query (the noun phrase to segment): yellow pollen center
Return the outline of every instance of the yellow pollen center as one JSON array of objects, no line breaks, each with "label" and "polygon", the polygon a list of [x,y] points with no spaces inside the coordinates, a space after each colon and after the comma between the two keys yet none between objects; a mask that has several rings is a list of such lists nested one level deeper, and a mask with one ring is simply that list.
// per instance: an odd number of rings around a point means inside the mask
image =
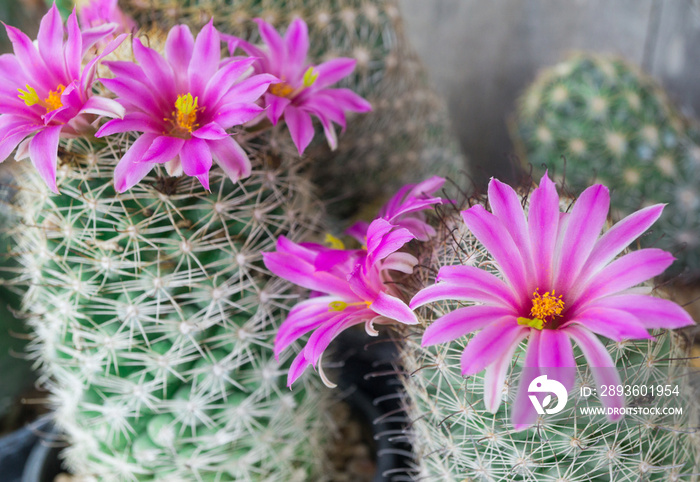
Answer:
[{"label": "yellow pollen center", "polygon": [[61,97],[65,89],[65,86],[61,84],[58,85],[55,91],[50,91],[48,97],[43,100],[40,99],[35,89],[28,84],[25,85],[26,90],[18,89],[20,93],[18,97],[25,102],[26,106],[40,105],[45,108],[47,113],[51,112],[62,107]]},{"label": "yellow pollen center", "polygon": [[368,307],[371,305],[371,302],[361,302],[349,303],[341,301],[334,301],[329,303],[329,311],[335,311],[339,312],[343,311],[347,308],[353,306],[360,306],[364,305]]},{"label": "yellow pollen center", "polygon": [[539,290],[533,293],[532,306],[530,314],[533,318],[518,317],[517,321],[519,325],[523,325],[542,330],[545,323],[555,318],[560,317],[565,305],[560,296],[556,296],[555,289],[551,293],[547,291],[544,295],[540,295]]},{"label": "yellow pollen center", "polygon": [[202,111],[204,109],[198,107],[198,97],[193,97],[190,92],[184,95],[179,95],[175,103],[176,110],[173,114],[176,126],[179,129],[190,133],[200,125],[196,123],[197,117],[197,113]]},{"label": "yellow pollen center", "polygon": [[289,98],[295,93],[295,89],[290,85],[285,82],[280,82],[275,84],[271,84],[269,88],[269,92],[275,96]]},{"label": "yellow pollen center", "polygon": [[324,243],[329,247],[333,249],[341,250],[345,249],[345,245],[344,244],[341,240],[334,236],[329,233],[327,233],[325,237]]}]

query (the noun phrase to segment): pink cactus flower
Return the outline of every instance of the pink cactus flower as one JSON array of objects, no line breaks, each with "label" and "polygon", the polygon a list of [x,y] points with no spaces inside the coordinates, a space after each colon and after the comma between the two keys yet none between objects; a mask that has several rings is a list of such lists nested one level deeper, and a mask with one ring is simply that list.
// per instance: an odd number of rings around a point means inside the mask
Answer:
[{"label": "pink cactus flower", "polygon": [[255,65],[256,72],[272,74],[282,81],[271,85],[264,97],[264,103],[269,120],[275,125],[283,115],[294,143],[301,155],[310,143],[314,135],[314,130],[311,118],[312,114],[320,120],[328,143],[333,150],[337,147],[337,136],[333,123],[346,127],[345,111],[362,113],[371,111],[371,105],[363,98],[346,88],[328,88],[332,85],[351,74],[357,61],[349,58],[337,58],[315,66],[306,63],[309,46],[307,23],[300,19],[295,19],[289,26],[283,38],[271,25],[260,19],[256,19],[261,37],[265,45],[265,50],[253,45],[240,38],[229,36],[229,49],[232,55],[238,46],[249,55],[259,58]]},{"label": "pink cactus flower", "polygon": [[58,194],[56,178],[58,142],[60,137],[74,137],[94,132],[97,116],[120,117],[124,115],[124,108],[113,100],[93,94],[92,89],[97,62],[118,47],[126,35],[116,38],[97,56],[90,59],[83,68],[82,61],[88,50],[96,43],[112,33],[117,25],[107,24],[80,32],[74,11],[67,21],[67,40],[64,40],[64,26],[57,8],[54,4],[42,19],[36,44],[25,34],[12,26],[5,26],[9,38],[13,46],[14,54],[0,55],[0,162],[4,161],[17,147],[16,160],[29,157],[50,190]]},{"label": "pink cactus flower", "polygon": [[87,28],[96,27],[108,23],[112,23],[118,25],[114,33],[129,33],[137,27],[136,22],[130,17],[125,14],[118,6],[118,0],[84,0],[76,2],[76,6],[79,20],[82,27]]},{"label": "pink cactus flower", "polygon": [[[569,213],[562,213],[554,183],[545,174],[531,198],[527,217],[517,194],[512,188],[494,179],[490,182],[488,191],[492,214],[478,204],[462,212],[464,223],[495,259],[502,278],[473,266],[446,266],[440,269],[435,284],[419,291],[410,303],[412,309],[438,300],[454,299],[477,303],[456,310],[435,320],[425,331],[422,344],[428,346],[451,341],[480,330],[468,343],[461,357],[462,375],[469,376],[484,371],[484,404],[494,414],[499,408],[504,382],[514,353],[523,339],[528,341],[524,363],[529,379],[547,373],[571,390],[575,381],[572,341],[578,345],[590,366],[600,393],[600,385],[620,385],[620,378],[614,363],[597,334],[615,340],[652,338],[646,330],[656,328],[672,329],[694,324],[689,315],[675,303],[643,294],[633,288],[664,271],[674,261],[672,255],[659,249],[641,249],[615,258],[631,243],[651,226],[662,213],[663,205],[654,205],[631,214],[600,236],[609,211],[609,193],[606,187],[597,184],[583,192]],[[516,429],[524,429],[536,422],[537,413],[527,399],[527,380],[522,379],[512,410],[512,420]],[[621,409],[625,398],[613,396],[601,399],[604,406]],[[611,420],[619,419],[622,415],[612,415]]]},{"label": "pink cactus flower", "polygon": [[255,118],[263,109],[255,103],[276,78],[267,74],[245,77],[255,59],[230,60],[221,61],[220,37],[211,20],[194,39],[188,27],[183,25],[173,27],[166,38],[165,59],[153,49],[144,46],[139,38],[133,39],[133,51],[138,64],[130,62],[106,62],[116,78],[102,80],[103,84],[118,96],[118,101],[127,109],[124,118],[107,122],[97,133],[97,137],[122,132],[134,131],[143,133],[129,148],[115,170],[115,188],[119,193],[128,190],[146,176],[156,164],[164,163],[168,173],[175,176],[184,174],[197,177],[205,189],[209,189],[209,172],[214,160],[234,182],[250,175],[251,165],[246,153],[226,130]]},{"label": "pink cactus flower", "polygon": [[274,352],[276,356],[305,334],[314,331],[303,350],[292,363],[288,376],[288,386],[292,385],[308,366],[318,366],[322,379],[328,386],[332,386],[323,373],[320,358],[333,339],[346,329],[357,324],[364,324],[368,335],[377,335],[372,324],[397,322],[414,325],[418,321],[410,308],[393,293],[389,271],[394,270],[410,273],[417,261],[411,254],[396,252],[414,237],[407,229],[395,227],[382,218],[371,223],[367,232],[367,248],[358,250],[333,249],[317,244],[296,244],[283,237],[278,239],[276,252],[263,254],[265,264],[274,274],[315,292],[315,296],[296,305],[281,326],[275,340]]},{"label": "pink cactus flower", "polygon": [[[393,224],[408,229],[419,241],[426,241],[436,234],[434,229],[426,222],[424,210],[434,205],[443,203],[443,199],[433,195],[445,184],[445,178],[434,176],[418,184],[408,184],[401,188],[382,208],[379,212],[379,218],[384,219]],[[345,233],[352,236],[360,242],[364,243],[369,224],[363,221],[353,224]]]}]

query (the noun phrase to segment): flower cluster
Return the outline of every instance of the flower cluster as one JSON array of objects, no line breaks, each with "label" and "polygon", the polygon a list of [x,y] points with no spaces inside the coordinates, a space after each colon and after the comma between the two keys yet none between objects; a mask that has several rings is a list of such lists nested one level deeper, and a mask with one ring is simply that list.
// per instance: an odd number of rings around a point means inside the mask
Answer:
[{"label": "flower cluster", "polygon": [[319,361],[323,352],[342,331],[357,324],[364,324],[368,335],[378,335],[373,325],[377,323],[392,323],[417,324],[418,320],[409,306],[397,297],[390,283],[392,270],[410,274],[418,260],[410,254],[398,251],[408,242],[418,237],[410,228],[421,234],[426,234],[423,210],[443,201],[431,195],[443,185],[445,179],[434,177],[420,184],[405,186],[382,210],[380,216],[363,229],[356,226],[351,230],[363,245],[361,249],[347,250],[341,241],[329,236],[331,247],[308,243],[296,244],[283,237],[278,238],[276,252],[263,253],[265,265],[274,274],[312,291],[312,296],[294,307],[280,328],[275,341],[276,356],[305,334],[314,331],[305,347],[294,360],[289,372],[288,385],[292,384],[308,366],[318,366],[320,375],[327,385],[332,386],[325,376]]},{"label": "flower cluster", "polygon": [[[284,39],[268,24],[258,20],[269,53],[244,42],[229,42],[232,49],[238,43],[254,57],[221,57],[221,36],[210,21],[195,38],[185,24],[173,27],[168,34],[163,55],[134,38],[132,45],[135,62],[119,61],[104,62],[115,76],[99,82],[117,96],[116,100],[94,94],[95,72],[98,62],[117,48],[127,35],[112,36],[117,32],[133,30],[134,23],[120,11],[115,0],[97,0],[81,7],[80,14],[83,31],[79,28],[75,10],[67,21],[67,41],[57,7],[53,5],[42,21],[36,45],[23,33],[13,27],[6,27],[15,54],[0,56],[0,137],[0,160],[4,160],[16,149],[15,159],[30,158],[51,190],[57,193],[56,172],[59,137],[94,136],[101,137],[126,132],[141,133],[121,159],[113,175],[117,192],[124,192],[143,179],[156,164],[163,164],[171,176],[187,175],[197,177],[205,189],[209,189],[209,173],[214,161],[235,182],[250,175],[251,167],[247,154],[230,133],[233,127],[258,122],[265,111],[274,124],[283,115],[301,155],[315,133],[309,114],[318,117],[332,146],[337,143],[333,122],[345,127],[345,111],[368,112],[371,108],[366,101],[349,90],[327,88],[353,72],[354,60],[336,59],[302,71],[308,50],[308,33],[304,21],[296,20],[290,25]],[[98,129],[97,123],[102,116],[113,118]]]},{"label": "flower cluster", "polygon": [[75,12],[67,20],[67,38],[64,38],[64,27],[57,8],[54,4],[41,22],[36,45],[26,34],[11,26],[5,26],[7,34],[13,46],[14,54],[0,55],[0,159],[1,163],[17,148],[15,159],[20,160],[29,157],[49,188],[54,192],[58,192],[56,184],[57,156],[59,137],[74,137],[94,133],[96,116],[123,117],[125,110],[122,105],[111,99],[96,95],[92,91],[97,62],[117,48],[127,35],[122,35],[112,40],[98,55],[94,56],[83,66],[83,61],[94,44],[111,34],[117,26],[109,23],[80,31]]},{"label": "flower cluster", "polygon": [[[462,212],[464,222],[497,263],[501,278],[474,266],[445,266],[440,269],[435,284],[418,292],[410,303],[411,309],[435,301],[451,299],[470,302],[474,305],[456,309],[436,320],[426,329],[422,341],[423,346],[445,343],[479,330],[466,346],[461,359],[462,376],[473,375],[485,369],[484,400],[487,409],[495,413],[498,409],[507,372],[516,349],[523,340],[528,340],[524,373],[511,416],[517,430],[534,424],[538,414],[527,400],[527,382],[548,373],[570,390],[575,382],[571,368],[576,367],[571,341],[576,343],[590,365],[597,385],[620,385],[620,379],[613,361],[596,334],[615,340],[652,338],[646,330],[656,328],[672,329],[694,324],[688,313],[675,303],[646,294],[635,287],[665,270],[673,261],[673,255],[658,249],[640,249],[614,259],[660,217],[664,205],[650,206],[628,216],[600,236],[609,210],[609,189],[599,184],[584,191],[568,213],[562,213],[555,186],[545,173],[538,187],[531,194],[529,212],[525,214],[518,195],[512,188],[494,179],[489,184],[488,194],[492,212],[478,204]],[[622,407],[625,399],[619,395],[601,399],[609,407]]]}]

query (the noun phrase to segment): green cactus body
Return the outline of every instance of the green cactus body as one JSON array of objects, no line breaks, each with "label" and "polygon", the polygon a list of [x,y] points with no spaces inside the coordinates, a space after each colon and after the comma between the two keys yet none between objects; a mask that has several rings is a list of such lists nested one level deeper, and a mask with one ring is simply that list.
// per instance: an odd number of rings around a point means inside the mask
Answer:
[{"label": "green cactus body", "polygon": [[545,165],[556,171],[560,178],[565,174],[566,182],[577,192],[596,181],[611,187],[612,204],[619,217],[645,205],[669,203],[657,226],[656,232],[642,239],[642,244],[672,251],[679,259],[674,275],[687,266],[689,279],[700,276],[700,139],[698,128],[676,111],[656,82],[622,60],[597,55],[577,54],[570,59],[543,72],[524,94],[519,103],[517,121],[513,128],[520,155],[538,170]]},{"label": "green cactus body", "polygon": [[[421,347],[422,329],[408,328],[400,333],[401,347],[400,365],[408,419],[407,430],[415,451],[415,479],[430,481],[554,481],[561,482],[598,481],[697,481],[700,467],[700,437],[696,402],[683,404],[682,400],[697,400],[697,394],[691,393],[687,378],[673,379],[673,374],[683,374],[688,350],[684,339],[674,333],[658,330],[655,341],[639,340],[615,343],[609,340],[607,347],[622,376],[623,383],[638,385],[679,384],[679,397],[657,398],[651,402],[632,397],[627,398],[628,405],[668,407],[684,406],[683,414],[674,416],[628,415],[619,423],[611,423],[603,416],[582,415],[577,408],[582,402],[580,387],[596,387],[581,351],[575,349],[579,375],[564,411],[555,416],[545,416],[534,426],[519,432],[514,430],[510,418],[525,352],[525,344],[521,343],[513,355],[499,410],[494,414],[487,411],[483,402],[484,372],[465,378],[461,376],[460,356],[473,334],[450,343],[426,348]],[[404,280],[407,295],[432,283],[439,267],[458,264],[476,266],[497,274],[492,258],[466,227],[456,211],[442,215],[438,236],[418,251],[420,262],[414,275]],[[454,301],[430,303],[418,311],[422,323],[428,323],[466,304]]]},{"label": "green cactus body", "polygon": [[373,112],[354,116],[348,120],[347,130],[339,139],[338,149],[331,152],[320,134],[307,152],[313,161],[314,182],[321,188],[323,200],[332,201],[328,208],[333,215],[346,216],[354,214],[366,204],[387,199],[406,183],[421,181],[434,174],[457,179],[466,167],[465,160],[449,125],[447,110],[441,99],[430,89],[426,72],[406,40],[397,1],[391,0],[242,0],[233,2],[222,0],[130,0],[124,4],[125,10],[143,25],[154,23],[165,28],[177,23],[200,26],[212,18],[220,31],[249,39],[253,43],[258,41],[256,25],[250,20],[259,16],[283,32],[292,19],[299,17],[308,23],[310,39],[309,62],[318,63],[336,57],[351,57],[357,60],[355,73],[340,83],[339,87],[347,87],[367,99],[373,105]]},{"label": "green cactus body", "polygon": [[261,251],[271,251],[279,234],[298,239],[317,227],[322,212],[290,143],[273,143],[266,132],[242,144],[253,162],[253,175],[234,185],[217,166],[211,172],[211,193],[204,190],[195,177],[171,178],[159,166],[145,180],[124,194],[115,194],[111,177],[118,158],[134,139],[127,135],[110,137],[107,141],[76,139],[61,145],[58,179],[61,195],[51,195],[33,168],[22,162],[16,174],[18,223],[14,233],[15,249],[23,268],[16,282],[27,287],[23,305],[35,338],[29,348],[49,390],[56,423],[70,444],[63,452],[67,467],[76,474],[96,476],[98,480],[178,481],[273,480],[314,480],[323,460],[321,444],[330,431],[323,418],[326,400],[314,377],[308,377],[291,392],[285,387],[288,354],[277,363],[272,352],[273,337],[293,296],[287,283],[271,276],[262,263]]}]

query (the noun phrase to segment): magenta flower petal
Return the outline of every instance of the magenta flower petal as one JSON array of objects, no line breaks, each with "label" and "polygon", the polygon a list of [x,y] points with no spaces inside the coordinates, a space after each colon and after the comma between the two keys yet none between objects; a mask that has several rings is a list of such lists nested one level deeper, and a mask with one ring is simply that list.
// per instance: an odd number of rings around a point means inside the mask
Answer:
[{"label": "magenta flower petal", "polygon": [[104,116],[122,118],[125,114],[125,110],[123,106],[114,100],[97,96],[95,96],[88,99],[83,105],[79,112],[82,114],[94,114],[100,116]]},{"label": "magenta flower petal", "polygon": [[258,26],[260,34],[264,42],[268,45],[269,49],[268,55],[269,55],[271,63],[279,66],[284,65],[287,60],[287,53],[284,41],[277,31],[268,23],[261,19],[254,19]]},{"label": "magenta flower petal", "polygon": [[211,152],[205,140],[192,138],[184,142],[180,154],[182,164],[185,174],[192,176],[199,176],[210,170],[213,161]]},{"label": "magenta flower petal", "polygon": [[615,341],[620,341],[630,339],[651,339],[653,338],[638,318],[626,311],[616,309],[597,307],[589,307],[572,319],[570,323],[577,323],[582,326],[593,332]]},{"label": "magenta flower petal", "polygon": [[509,345],[502,346],[502,355],[486,367],[484,378],[484,404],[487,410],[492,413],[496,413],[500,405],[508,370],[515,352],[522,341],[527,338],[529,334],[529,330],[522,330],[514,337],[509,340]]},{"label": "magenta flower petal", "polygon": [[232,126],[244,124],[258,116],[264,109],[255,104],[251,103],[244,103],[242,104],[228,104],[224,107],[221,108],[215,120],[215,122],[224,128],[228,128]]},{"label": "magenta flower petal", "polygon": [[629,215],[615,225],[609,230],[601,236],[594,246],[590,256],[576,283],[580,283],[584,282],[594,273],[611,261],[636,239],[649,229],[654,222],[659,218],[662,213],[664,205],[658,203],[657,205],[649,206]]},{"label": "magenta flower petal", "polygon": [[114,173],[114,182],[116,191],[120,193],[124,192],[132,187],[143,179],[152,169],[154,165],[150,163],[139,162],[143,157],[157,136],[153,134],[147,133],[139,137],[131,146],[119,162]]},{"label": "magenta flower petal", "polygon": [[[656,248],[648,248],[639,250],[628,254],[614,261],[601,271],[586,285],[575,287],[572,296],[575,301],[569,309],[573,309],[596,298],[617,293],[635,286],[661,273],[670,266],[675,258],[671,254]],[[576,296],[582,290],[583,294]]]},{"label": "magenta flower petal", "polygon": [[548,376],[562,383],[568,392],[572,390],[575,384],[576,364],[570,338],[563,330],[542,330],[539,343],[539,367],[544,368]]},{"label": "magenta flower petal", "polygon": [[113,119],[107,122],[96,132],[95,137],[102,137],[118,133],[133,131],[145,132],[150,133],[157,134],[161,132],[161,125],[146,113],[140,112],[133,112],[128,114],[122,119]]},{"label": "magenta flower petal", "polygon": [[410,305],[412,309],[433,302],[447,300],[453,300],[468,301],[506,306],[510,306],[501,299],[489,292],[478,288],[478,287],[460,284],[454,284],[446,282],[442,282],[429,286],[423,289],[412,298]]},{"label": "magenta flower petal", "polygon": [[274,274],[280,277],[288,280],[298,285],[314,291],[336,295],[351,299],[354,299],[354,294],[345,279],[339,278],[327,272],[317,272],[310,264],[300,263],[298,259],[291,255],[275,252],[277,253],[263,253],[263,260],[266,267]]},{"label": "magenta flower petal", "polygon": [[327,348],[330,344],[341,332],[350,327],[364,322],[363,316],[367,310],[350,308],[337,314],[326,323],[320,327],[311,335],[307,344],[303,352],[306,359],[315,367],[321,355]]},{"label": "magenta flower petal", "polygon": [[[85,55],[91,47],[111,34],[118,28],[118,25],[114,23],[108,23],[81,30],[82,48],[81,55]],[[70,15],[74,17],[74,13]]]},{"label": "magenta flower petal", "polygon": [[513,323],[513,316],[509,315],[493,321],[473,337],[467,345],[461,356],[461,374],[465,377],[473,375],[480,372],[489,365],[495,362],[503,356],[504,352],[508,352],[514,343],[518,340],[522,340],[524,334],[529,332],[530,328]]},{"label": "magenta flower petal", "polygon": [[276,125],[283,113],[287,106],[291,104],[291,99],[288,98],[275,96],[270,94],[266,94],[267,112],[268,117],[273,125]]},{"label": "magenta flower petal", "polygon": [[306,23],[302,20],[298,18],[291,22],[285,34],[284,40],[288,54],[287,63],[287,79],[295,72],[303,72],[309,46],[308,29]]},{"label": "magenta flower petal", "polygon": [[230,137],[229,135],[223,127],[219,123],[215,122],[211,122],[192,132],[192,136],[200,139],[213,140],[217,140]]},{"label": "magenta flower petal", "polygon": [[185,142],[184,139],[176,138],[168,136],[157,136],[141,159],[137,159],[136,162],[156,164],[157,163],[164,163],[169,161],[179,155]]},{"label": "magenta flower petal", "polygon": [[356,63],[356,59],[346,58],[336,58],[320,64],[315,68],[318,73],[318,77],[314,85],[314,89],[321,89],[336,83],[351,74],[355,67]]},{"label": "magenta flower petal", "polygon": [[234,85],[223,98],[223,103],[247,103],[254,102],[266,92],[270,84],[277,79],[269,74],[260,74],[246,79]]},{"label": "magenta flower petal", "polygon": [[[248,69],[250,69],[256,59],[249,58],[230,62],[221,68],[208,80],[203,97],[206,104],[215,104],[227,93]],[[255,76],[252,79],[259,83],[261,90],[263,85],[268,79],[271,83],[275,78],[268,76]],[[254,100],[260,97],[263,91],[257,96],[254,95]],[[255,85],[251,81],[250,85]]]},{"label": "magenta flower petal", "polygon": [[500,279],[484,270],[471,266],[443,266],[438,272],[436,279],[437,283],[444,282],[456,284],[473,286],[480,290],[485,291],[502,300],[502,304],[508,304],[516,308],[520,307],[520,302],[515,296],[510,287]]},{"label": "magenta flower petal", "polygon": [[329,98],[341,110],[363,113],[372,111],[372,106],[368,101],[349,89],[345,88],[339,88],[335,89],[326,89],[322,95]]},{"label": "magenta flower petal", "polygon": [[289,370],[287,381],[287,386],[290,387],[303,373],[311,364],[305,357],[303,350],[295,358],[292,363]]},{"label": "magenta flower petal", "polygon": [[416,316],[410,308],[401,300],[384,292],[379,292],[377,298],[368,307],[376,313],[389,319],[398,321],[405,324],[417,324],[418,320]]},{"label": "magenta flower petal", "polygon": [[399,252],[395,252],[385,258],[382,264],[382,268],[385,270],[396,270],[410,275],[418,261],[414,256],[408,253]]},{"label": "magenta flower petal", "polygon": [[311,331],[337,314],[337,312],[329,311],[329,304],[337,299],[332,296],[327,296],[309,299],[294,306],[285,320],[280,327],[275,338],[274,347],[274,356],[279,360],[279,354],[283,351],[291,344],[310,331]]},{"label": "magenta flower petal", "polygon": [[531,330],[529,337],[524,363],[524,368],[520,375],[520,379],[515,399],[512,405],[511,417],[515,431],[521,431],[531,426],[537,421],[537,413],[533,405],[528,398],[528,394],[527,387],[530,382],[542,374],[540,368],[539,361],[542,330]]},{"label": "magenta flower petal", "polygon": [[307,113],[290,105],[285,111],[285,119],[294,143],[298,150],[299,155],[301,156],[313,138],[314,134],[314,130],[311,118]]},{"label": "magenta flower petal", "polygon": [[213,18],[209,23],[205,25],[195,39],[193,54],[189,65],[188,72],[190,80],[190,87],[197,92],[203,92],[205,87],[210,79],[214,76],[218,68],[221,56],[221,40],[218,32],[213,25]]},{"label": "magenta flower petal", "polygon": [[648,329],[660,328],[673,329],[691,326],[695,324],[688,312],[674,302],[645,295],[631,294],[623,294],[601,298],[588,305],[588,309],[599,308],[608,308],[626,312],[635,317],[641,325]]},{"label": "magenta flower petal", "polygon": [[59,82],[57,76],[48,71],[47,67],[31,40],[27,35],[14,27],[5,25],[7,34],[13,46],[14,53],[16,58],[20,64],[22,69],[37,85],[40,89],[48,91],[55,87]]},{"label": "magenta flower petal", "polygon": [[562,293],[568,290],[580,272],[586,261],[606,221],[610,203],[609,191],[605,186],[597,185],[588,188],[583,192],[574,205],[570,215],[570,220],[565,231],[559,259],[559,267],[564,268],[557,271],[556,285]]},{"label": "magenta flower petal", "polygon": [[217,163],[233,182],[238,182],[239,180],[250,176],[252,168],[249,158],[241,146],[240,146],[233,138],[229,137],[227,138],[208,142],[211,152]]},{"label": "magenta flower petal", "polygon": [[170,30],[166,39],[165,48],[165,55],[168,62],[172,67],[176,77],[176,82],[178,91],[182,91],[188,88],[186,75],[192,58],[194,47],[194,38],[188,26],[186,25],[177,25]]},{"label": "magenta flower petal", "polygon": [[526,218],[519,197],[511,187],[501,182],[494,178],[490,182],[488,188],[488,200],[494,214],[508,230],[515,244],[518,248],[525,267],[531,272],[535,269],[532,260],[530,240],[529,232]]},{"label": "magenta flower petal", "polygon": [[61,79],[67,77],[65,70],[64,59],[62,54],[63,40],[64,33],[62,20],[55,4],[53,4],[46,15],[42,18],[37,38],[38,50],[41,56],[49,70],[61,74]]},{"label": "magenta flower petal", "polygon": [[530,195],[530,204],[528,222],[533,257],[536,273],[537,286],[547,287],[551,285],[551,279],[553,271],[553,254],[557,236],[560,215],[559,200],[554,183],[548,177],[546,172],[539,185]]},{"label": "magenta flower petal", "polygon": [[506,229],[493,214],[489,213],[480,205],[476,205],[471,208],[461,212],[465,223],[476,237],[491,254],[499,266],[500,270],[516,292],[529,292],[528,283],[526,282],[525,267],[516,245]]},{"label": "magenta flower petal", "polygon": [[54,193],[58,194],[56,182],[57,154],[60,133],[63,126],[50,126],[39,131],[32,139],[29,144],[29,151],[30,157],[36,169],[47,185]]},{"label": "magenta flower petal", "polygon": [[[602,385],[621,385],[621,380],[619,374],[615,368],[615,364],[610,355],[595,334],[584,328],[576,325],[571,325],[564,330],[574,341],[578,345],[591,368],[594,379],[600,394]],[[612,396],[602,397],[601,401],[605,407],[610,408],[617,409],[617,413],[608,418],[612,421],[618,420],[623,417],[618,410],[624,406],[624,396],[615,394]]]},{"label": "magenta flower petal", "polygon": [[175,98],[176,94],[173,71],[169,64],[154,49],[144,46],[139,38],[134,38],[133,43],[133,48],[134,56],[149,81],[151,89],[151,95],[155,95],[164,99]]},{"label": "magenta flower petal", "polygon": [[427,327],[423,336],[421,345],[424,347],[455,340],[471,332],[481,329],[497,320],[508,316],[512,316],[512,310],[503,307],[485,306],[468,306],[470,307],[459,308],[435,320],[431,325]]}]

